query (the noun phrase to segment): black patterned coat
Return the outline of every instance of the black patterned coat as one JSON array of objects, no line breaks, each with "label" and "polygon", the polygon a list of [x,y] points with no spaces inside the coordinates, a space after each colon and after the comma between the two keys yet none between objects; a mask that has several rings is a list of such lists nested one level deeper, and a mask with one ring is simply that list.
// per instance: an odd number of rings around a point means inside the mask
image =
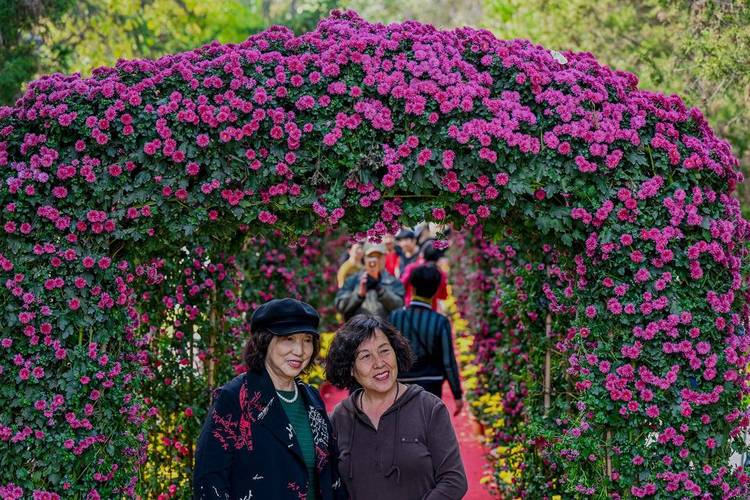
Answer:
[{"label": "black patterned coat", "polygon": [[[195,469],[193,480],[193,494],[196,499],[263,500],[307,500],[307,487],[308,475],[301,449],[266,370],[261,374],[249,372],[239,376],[215,391],[213,404],[209,412],[197,444]],[[344,500],[349,497],[338,476],[336,460],[338,456],[330,422],[319,394],[314,388],[297,381],[298,389],[307,409],[315,447],[316,465],[319,481],[319,495],[321,500]]]}]

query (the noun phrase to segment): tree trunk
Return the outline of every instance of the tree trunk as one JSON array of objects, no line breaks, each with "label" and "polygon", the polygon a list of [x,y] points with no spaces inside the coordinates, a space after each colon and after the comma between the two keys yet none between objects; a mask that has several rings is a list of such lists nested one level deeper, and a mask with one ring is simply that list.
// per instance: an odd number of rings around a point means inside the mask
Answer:
[{"label": "tree trunk", "polygon": [[268,22],[270,20],[270,16],[271,0],[262,0],[262,14],[264,21]]}]

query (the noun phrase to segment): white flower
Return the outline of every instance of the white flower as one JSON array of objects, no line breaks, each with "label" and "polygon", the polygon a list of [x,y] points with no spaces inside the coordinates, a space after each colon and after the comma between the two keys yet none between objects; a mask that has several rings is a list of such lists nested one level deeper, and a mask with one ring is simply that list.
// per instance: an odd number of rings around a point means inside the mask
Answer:
[{"label": "white flower", "polygon": [[558,61],[558,63],[563,64],[561,65],[567,64],[568,61],[563,54],[558,51],[554,50],[551,50],[550,53],[554,59]]}]

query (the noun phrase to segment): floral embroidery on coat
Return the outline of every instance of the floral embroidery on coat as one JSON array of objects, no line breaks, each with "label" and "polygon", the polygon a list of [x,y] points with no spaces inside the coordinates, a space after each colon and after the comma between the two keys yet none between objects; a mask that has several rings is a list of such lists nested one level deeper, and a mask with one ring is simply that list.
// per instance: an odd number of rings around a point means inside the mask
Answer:
[{"label": "floral embroidery on coat", "polygon": [[316,408],[311,406],[308,412],[308,416],[313,437],[314,443],[316,446],[323,445],[327,446],[329,439],[329,434],[326,420]]},{"label": "floral embroidery on coat", "polygon": [[317,460],[316,461],[316,469],[318,473],[321,473],[328,463],[329,453],[327,449],[316,446],[315,451]]},{"label": "floral embroidery on coat", "polygon": [[289,482],[287,488],[293,492],[297,494],[298,500],[305,500],[307,499],[307,495],[306,490],[303,490],[297,483],[292,481],[293,482]]},{"label": "floral embroidery on coat", "polygon": [[215,409],[212,416],[215,427],[213,434],[214,438],[220,443],[225,450],[229,450],[230,446],[237,450],[245,448],[249,451],[253,451],[252,432],[252,424],[258,420],[257,414],[263,411],[263,406],[260,404],[261,394],[258,390],[254,393],[252,399],[249,398],[246,386],[243,384],[240,389],[239,399],[240,405],[240,412],[239,421],[234,421],[231,413],[222,416]]},{"label": "floral embroidery on coat", "polygon": [[316,454],[316,470],[320,473],[327,464],[329,455],[328,446],[329,436],[328,427],[325,419],[315,407],[310,407],[308,413],[309,420]]}]

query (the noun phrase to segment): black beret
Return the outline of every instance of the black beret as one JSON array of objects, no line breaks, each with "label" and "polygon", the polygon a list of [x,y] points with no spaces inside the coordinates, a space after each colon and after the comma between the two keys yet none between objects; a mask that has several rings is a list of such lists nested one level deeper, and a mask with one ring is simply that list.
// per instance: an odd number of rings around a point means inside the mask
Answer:
[{"label": "black beret", "polygon": [[275,335],[284,336],[299,333],[308,333],[317,335],[320,318],[316,310],[309,304],[290,298],[274,299],[263,304],[256,309],[251,317],[250,326],[252,332],[267,330]]}]

